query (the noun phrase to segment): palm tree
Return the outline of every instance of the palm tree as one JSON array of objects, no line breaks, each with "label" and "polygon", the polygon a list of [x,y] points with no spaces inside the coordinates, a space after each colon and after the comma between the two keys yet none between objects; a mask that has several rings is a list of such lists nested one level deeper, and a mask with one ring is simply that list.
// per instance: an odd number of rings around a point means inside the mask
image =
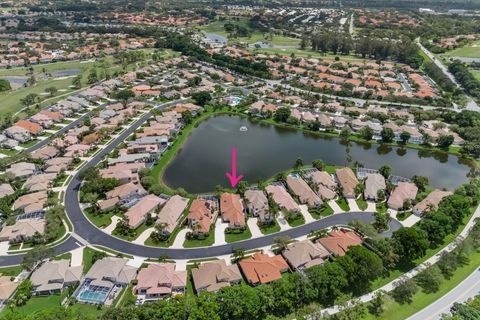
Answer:
[{"label": "palm tree", "polygon": [[236,248],[238,249],[234,249],[232,255],[232,263],[237,263],[243,259],[245,258],[245,249],[241,248]]},{"label": "palm tree", "polygon": [[276,237],[274,238],[272,246],[277,253],[283,252],[292,241],[291,237],[287,236],[282,236],[280,237]]}]

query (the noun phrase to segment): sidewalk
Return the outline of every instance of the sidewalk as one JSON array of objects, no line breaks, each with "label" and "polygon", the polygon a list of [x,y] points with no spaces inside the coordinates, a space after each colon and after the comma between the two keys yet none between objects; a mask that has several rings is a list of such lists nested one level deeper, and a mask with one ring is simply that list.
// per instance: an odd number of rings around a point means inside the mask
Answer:
[{"label": "sidewalk", "polygon": [[[456,239],[454,240],[448,245],[442,249],[436,254],[425,261],[421,264],[409,271],[399,278],[396,279],[387,284],[382,287],[362,296],[355,299],[362,303],[370,302],[375,296],[376,292],[380,291],[391,292],[395,287],[395,283],[400,279],[411,279],[430,265],[435,264],[440,258],[443,252],[451,252],[457,245],[456,240],[460,240],[465,238],[469,233],[471,229],[475,223],[476,218],[480,218],[480,206],[478,206],[470,219]],[[321,310],[322,314],[324,313],[330,315],[337,313],[344,307],[341,306],[337,305]],[[353,300],[348,302],[349,304],[353,302]]]}]

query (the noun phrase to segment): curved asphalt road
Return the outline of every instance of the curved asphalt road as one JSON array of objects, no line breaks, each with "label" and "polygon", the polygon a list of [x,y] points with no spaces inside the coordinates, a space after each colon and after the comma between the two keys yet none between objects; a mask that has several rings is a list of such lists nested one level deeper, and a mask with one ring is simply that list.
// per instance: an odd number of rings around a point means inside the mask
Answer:
[{"label": "curved asphalt road", "polygon": [[[198,259],[230,254],[238,248],[249,250],[271,245],[274,238],[281,236],[287,236],[294,238],[306,235],[313,231],[336,225],[346,225],[351,221],[356,219],[369,223],[373,220],[373,213],[355,212],[337,214],[303,225],[276,233],[260,237],[223,245],[197,248],[181,249],[154,247],[135,244],[110,235],[99,229],[88,220],[81,210],[79,202],[79,193],[81,181],[78,177],[80,173],[91,167],[96,165],[119,144],[144,123],[152,114],[148,112],[92,158],[90,162],[81,168],[68,185],[65,195],[65,209],[74,227],[74,232],[79,236],[94,245],[98,245],[131,255],[156,258],[164,254],[173,259]],[[56,254],[67,252],[81,246],[73,237],[69,237],[66,241],[54,247]],[[0,266],[20,264],[24,254],[0,256]],[[389,231],[385,232],[383,236],[390,236],[392,232],[399,229],[402,225],[396,220],[391,219]],[[160,105],[157,109],[166,108],[183,101],[178,100]]]}]

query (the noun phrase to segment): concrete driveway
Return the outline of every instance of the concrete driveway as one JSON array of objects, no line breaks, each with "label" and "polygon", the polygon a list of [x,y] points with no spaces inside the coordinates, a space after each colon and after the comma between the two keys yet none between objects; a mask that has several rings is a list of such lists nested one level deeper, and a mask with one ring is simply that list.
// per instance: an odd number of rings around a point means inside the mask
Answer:
[{"label": "concrete driveway", "polygon": [[339,206],[336,202],[335,200],[330,200],[328,203],[330,207],[331,207],[334,212],[334,214],[336,214],[344,212]]},{"label": "concrete driveway", "polygon": [[305,220],[305,223],[309,223],[314,221],[317,220],[313,218],[311,214],[310,214],[308,210],[308,206],[306,205],[301,205],[299,206],[302,214]]},{"label": "concrete driveway", "polygon": [[226,244],[225,237],[225,231],[228,226],[228,223],[223,223],[221,219],[222,218],[218,218],[215,225],[215,240],[214,245],[221,245]]},{"label": "concrete driveway", "polygon": [[349,206],[351,212],[352,211],[363,211],[361,210],[360,210],[357,203],[355,199],[349,199],[351,198],[347,199],[347,202]]},{"label": "concrete driveway", "polygon": [[192,229],[186,228],[179,231],[171,247],[174,248],[183,248],[183,244],[185,241],[186,235],[189,231],[190,233]]},{"label": "concrete driveway", "polygon": [[154,226],[145,230],[134,240],[132,242],[136,244],[141,244],[142,246],[145,242],[155,230]]},{"label": "concrete driveway", "polygon": [[260,230],[260,229],[257,224],[258,220],[258,218],[250,218],[247,220],[247,224],[249,228],[252,235],[252,238],[260,237],[263,236],[263,235]]},{"label": "concrete driveway", "polygon": [[111,217],[111,221],[110,225],[109,225],[103,229],[104,232],[108,234],[112,234],[113,230],[115,229],[117,224],[121,219],[121,218],[115,215]]}]

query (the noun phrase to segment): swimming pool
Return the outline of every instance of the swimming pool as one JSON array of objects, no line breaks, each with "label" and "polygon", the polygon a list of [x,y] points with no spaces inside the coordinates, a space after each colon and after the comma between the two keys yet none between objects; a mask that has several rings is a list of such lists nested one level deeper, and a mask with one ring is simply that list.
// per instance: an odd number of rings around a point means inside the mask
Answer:
[{"label": "swimming pool", "polygon": [[104,303],[108,295],[111,290],[112,289],[104,287],[92,286],[87,284],[82,287],[77,297],[77,300],[81,302],[92,303],[96,304],[99,303]]}]

